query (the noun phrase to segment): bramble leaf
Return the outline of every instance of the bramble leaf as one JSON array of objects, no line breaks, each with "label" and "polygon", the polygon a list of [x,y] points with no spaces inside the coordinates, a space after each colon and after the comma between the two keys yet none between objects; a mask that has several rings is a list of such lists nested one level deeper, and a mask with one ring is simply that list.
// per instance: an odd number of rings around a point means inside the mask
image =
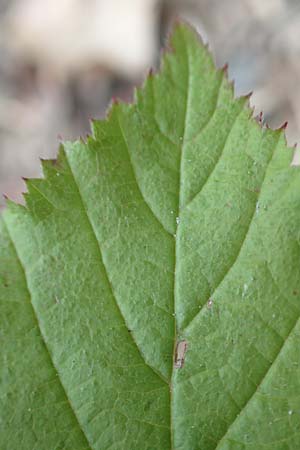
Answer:
[{"label": "bramble leaf", "polygon": [[137,90],[134,104],[113,104],[105,121],[93,121],[92,136],[86,140],[61,145],[57,161],[42,161],[44,179],[27,180],[26,207],[9,203],[2,219],[0,236],[1,374],[0,449],[5,450],[286,450],[300,448],[300,256],[299,235],[300,213],[300,169],[290,166],[294,150],[287,148],[283,128],[274,131],[254,121],[246,96],[235,100],[224,70],[216,70],[209,53],[189,27],[178,23],[171,37],[171,51],[165,54],[159,74],[150,74],[143,87]]}]

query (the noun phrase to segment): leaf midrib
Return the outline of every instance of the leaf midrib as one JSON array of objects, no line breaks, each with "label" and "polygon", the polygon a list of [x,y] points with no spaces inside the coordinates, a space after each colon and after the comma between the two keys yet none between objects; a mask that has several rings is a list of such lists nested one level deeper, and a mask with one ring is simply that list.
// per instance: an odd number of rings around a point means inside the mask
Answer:
[{"label": "leaf midrib", "polygon": [[[174,282],[174,313],[175,331],[173,357],[174,362],[178,334],[176,316],[177,282],[177,273],[180,249],[179,243],[180,241],[180,215],[183,204],[183,190],[182,186],[183,178],[184,151],[187,140],[186,136],[189,119],[190,109],[191,87],[190,57],[188,47],[189,46],[185,45],[187,65],[186,65],[188,73],[187,80],[187,98],[186,103],[181,153],[180,158],[178,207],[177,214],[179,221],[177,224],[175,234],[175,259]],[[295,328],[300,318],[298,317],[296,321],[293,325],[272,363],[263,377],[256,389],[251,396],[246,402],[217,444],[214,450],[217,450],[227,434],[236,421],[245,410],[247,406],[256,393],[259,388],[268,375],[275,362],[283,349],[289,337]],[[245,234],[245,235],[238,252],[234,260],[222,277],[214,291],[215,293],[228,275],[232,268],[236,263],[247,238],[252,224],[255,212],[255,207]],[[175,371],[173,367],[170,385],[170,415],[171,450],[175,450],[174,445],[174,430],[172,412],[172,400],[173,382]],[[203,188],[208,182],[218,163],[221,160],[223,152],[221,152],[217,161],[203,185],[197,193],[188,203],[184,208],[189,206],[198,195],[202,192]],[[269,166],[280,138],[280,134],[267,163],[261,186],[263,186]],[[198,313],[188,323],[181,332],[185,333],[203,311],[203,306]],[[196,135],[199,135],[213,116],[215,112],[218,100],[217,95],[216,104],[207,122]],[[244,108],[243,107],[233,123],[237,120]],[[222,83],[222,78],[219,87],[219,90]],[[227,137],[224,146],[226,145]]]},{"label": "leaf midrib", "polygon": [[177,338],[178,332],[177,328],[176,311],[177,289],[177,276],[179,256],[180,247],[179,244],[179,235],[180,231],[178,219],[180,223],[180,210],[182,202],[183,191],[182,186],[183,176],[184,148],[185,148],[187,124],[188,122],[191,90],[190,87],[191,83],[190,64],[189,52],[187,46],[185,45],[186,66],[187,70],[186,93],[186,100],[184,118],[182,142],[180,157],[179,176],[178,189],[179,187],[178,198],[178,204],[176,218],[175,242],[174,249],[174,273],[173,296],[174,337],[173,352],[172,362],[173,360],[172,373],[170,383],[170,438],[171,450],[174,450],[174,435],[173,402],[173,391],[175,371],[174,368],[174,364],[177,342]]},{"label": "leaf midrib", "polygon": [[[214,450],[218,450],[221,444],[226,437],[229,431],[244,412],[251,401],[254,397],[260,387],[268,376],[271,370],[281,353],[284,348],[287,341],[292,334],[297,325],[297,324],[300,319],[298,316],[291,328],[274,358],[271,365],[263,376],[256,389],[246,401],[245,403],[229,426],[224,434],[219,440]],[[227,277],[230,272],[235,265],[239,258],[241,252],[247,239],[253,220],[255,213],[255,207],[248,226],[244,238],[239,247],[238,252],[234,260],[224,274],[214,290],[214,291],[209,297],[213,296]],[[271,153],[268,161],[266,167],[263,178],[261,182],[261,189],[264,184],[269,166],[272,160],[280,138],[280,134]],[[184,328],[181,332],[185,334],[188,330],[203,312],[205,307],[202,307],[199,311],[189,322]],[[217,162],[218,163],[222,156],[222,153]],[[204,185],[206,184],[211,174],[210,174]],[[203,186],[197,194],[201,193]],[[261,196],[259,194],[257,202]],[[204,306],[206,303],[204,301]]]},{"label": "leaf midrib", "polygon": [[[180,216],[183,205],[184,193],[183,185],[184,171],[184,165],[185,147],[188,142],[187,133],[189,118],[191,111],[191,96],[192,92],[191,85],[190,55],[189,51],[189,47],[185,41],[185,50],[187,74],[186,81],[186,99],[181,150],[180,156],[179,175],[179,180],[178,185],[179,189],[178,196],[178,203],[176,219],[174,254],[174,290],[173,297],[174,303],[173,307],[174,325],[174,339],[173,356],[172,360],[174,363],[178,336],[178,332],[176,316],[176,304],[179,296],[178,293],[177,279],[178,267],[178,263],[180,260]],[[175,371],[175,369],[173,364],[170,385],[170,420],[171,450],[175,450],[174,443],[174,428],[173,409],[172,405],[173,399],[173,390]],[[223,76],[221,76],[216,95],[215,104],[208,118],[196,135],[199,136],[210,122],[215,113],[218,102],[220,89],[222,84]],[[202,186],[200,190],[202,192]]]}]

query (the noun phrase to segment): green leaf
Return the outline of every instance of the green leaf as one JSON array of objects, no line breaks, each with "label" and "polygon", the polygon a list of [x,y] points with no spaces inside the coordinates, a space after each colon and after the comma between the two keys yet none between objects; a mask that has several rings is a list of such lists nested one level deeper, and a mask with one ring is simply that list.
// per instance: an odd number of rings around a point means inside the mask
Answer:
[{"label": "green leaf", "polygon": [[216,70],[208,52],[191,29],[178,23],[171,38],[172,51],[164,55],[160,75],[150,74],[142,88],[137,90],[134,105],[113,104],[106,120],[93,122],[93,135],[83,142],[66,143],[61,147],[57,161],[43,161],[44,180],[32,179],[27,182],[26,207],[9,202],[1,223],[0,243],[1,353],[1,425],[0,450],[258,450],[286,450],[300,448],[300,234],[300,179],[298,167],[291,167],[293,150],[287,148],[283,129],[273,131],[252,120],[247,97],[235,99],[224,70]]}]

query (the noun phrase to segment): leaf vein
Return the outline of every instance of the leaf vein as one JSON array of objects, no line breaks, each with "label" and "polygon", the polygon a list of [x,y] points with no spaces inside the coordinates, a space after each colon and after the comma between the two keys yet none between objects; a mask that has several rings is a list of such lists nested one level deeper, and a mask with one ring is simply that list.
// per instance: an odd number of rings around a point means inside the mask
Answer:
[{"label": "leaf vein", "polygon": [[[68,404],[73,414],[81,432],[85,440],[88,445],[87,450],[94,450],[88,438],[81,425],[78,417],[74,408],[72,404],[62,381],[59,371],[55,365],[50,351],[48,346],[40,324],[38,316],[34,307],[31,300],[28,302],[31,304],[33,315],[37,324],[44,347],[51,363],[54,369],[57,374],[57,378],[60,383]],[[9,228],[4,219],[4,223],[9,237],[15,252],[18,261],[23,274],[24,280],[26,284],[26,291],[27,289],[29,299],[33,298],[32,297],[28,284],[26,273],[25,269],[18,254],[16,246],[14,242],[10,233]]]},{"label": "leaf vein", "polygon": [[221,149],[218,159],[212,168],[212,169],[204,181],[204,182],[197,193],[196,193],[184,207],[184,209],[189,208],[194,201],[203,191],[205,187],[214,173],[218,165],[218,164],[221,160],[229,138],[236,123],[241,114],[244,110],[243,107],[239,112],[235,118],[233,123],[227,135],[224,143]]},{"label": "leaf vein", "polygon": [[[235,265],[238,260],[245,243],[249,234],[256,210],[256,203],[253,208],[253,211],[242,242],[235,257],[233,261],[223,275],[221,279],[214,290],[209,296],[203,304],[201,308],[185,327],[183,331],[186,332],[203,311],[206,304],[209,299],[213,296],[220,286],[224,281]],[[263,186],[267,173],[269,165],[272,160],[275,151],[279,140],[279,137],[269,158],[261,184],[261,188]],[[260,196],[259,194],[257,201],[259,200]],[[261,190],[260,193],[261,195]]]},{"label": "leaf vein", "polygon": [[[126,320],[122,312],[118,302],[111,282],[109,278],[107,269],[103,259],[101,248],[100,244],[98,240],[91,220],[87,211],[87,209],[82,196],[74,174],[71,167],[66,154],[66,159],[68,162],[69,169],[73,179],[75,187],[76,187],[81,204],[86,217],[87,222],[91,231],[92,236],[96,243],[99,255],[99,258],[103,266],[105,275],[110,291],[120,315],[127,329],[128,328]],[[141,357],[144,362],[164,383],[168,384],[167,380],[162,374],[149,364],[146,362],[145,358],[140,349],[135,339],[134,338],[133,333],[130,333],[131,338]]]},{"label": "leaf vein", "polygon": [[136,185],[141,196],[143,200],[149,209],[155,219],[158,223],[168,235],[173,236],[172,234],[164,225],[154,212],[149,203],[146,199],[139,184],[137,176],[133,162],[131,156],[128,143],[119,119],[119,114],[118,117],[118,122],[119,128],[121,132],[122,138],[125,144],[125,146],[127,151],[130,164]]},{"label": "leaf vein", "polygon": [[247,400],[235,418],[219,441],[215,449],[216,450],[218,449],[237,420],[239,420],[241,416],[245,411],[247,407],[254,398],[257,393],[259,389],[270,374],[275,364],[280,356],[284,350],[286,344],[289,339],[292,335],[298,324],[300,317],[297,317],[296,321],[295,321],[290,329],[286,338],[281,345],[278,350],[271,364],[260,381],[255,390]]},{"label": "leaf vein", "polygon": [[223,73],[222,71],[220,78],[220,80],[218,84],[217,90],[215,94],[214,105],[213,109],[211,113],[204,124],[202,126],[200,130],[194,136],[189,139],[189,141],[194,142],[199,136],[208,126],[214,117],[215,113],[216,113],[221,89],[223,80]]}]

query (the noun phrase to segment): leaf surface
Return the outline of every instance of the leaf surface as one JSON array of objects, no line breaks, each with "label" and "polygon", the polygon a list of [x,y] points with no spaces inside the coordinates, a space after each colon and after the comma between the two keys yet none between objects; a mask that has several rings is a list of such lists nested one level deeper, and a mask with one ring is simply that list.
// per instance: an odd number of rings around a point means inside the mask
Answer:
[{"label": "leaf surface", "polygon": [[62,144],[57,161],[42,161],[44,179],[27,180],[26,208],[9,202],[1,223],[0,243],[1,355],[1,449],[68,450],[256,450],[288,450],[300,447],[300,296],[300,266],[299,225],[300,221],[299,170],[291,165],[293,150],[287,148],[283,128],[275,131],[260,126],[251,116],[247,96],[235,100],[224,70],[216,70],[209,53],[190,28],[179,23],[173,32],[170,43],[172,50],[164,55],[160,73],[148,77],[143,87],[136,90],[136,101],[131,105],[114,103],[105,121],[93,121],[92,135],[88,140]]}]

